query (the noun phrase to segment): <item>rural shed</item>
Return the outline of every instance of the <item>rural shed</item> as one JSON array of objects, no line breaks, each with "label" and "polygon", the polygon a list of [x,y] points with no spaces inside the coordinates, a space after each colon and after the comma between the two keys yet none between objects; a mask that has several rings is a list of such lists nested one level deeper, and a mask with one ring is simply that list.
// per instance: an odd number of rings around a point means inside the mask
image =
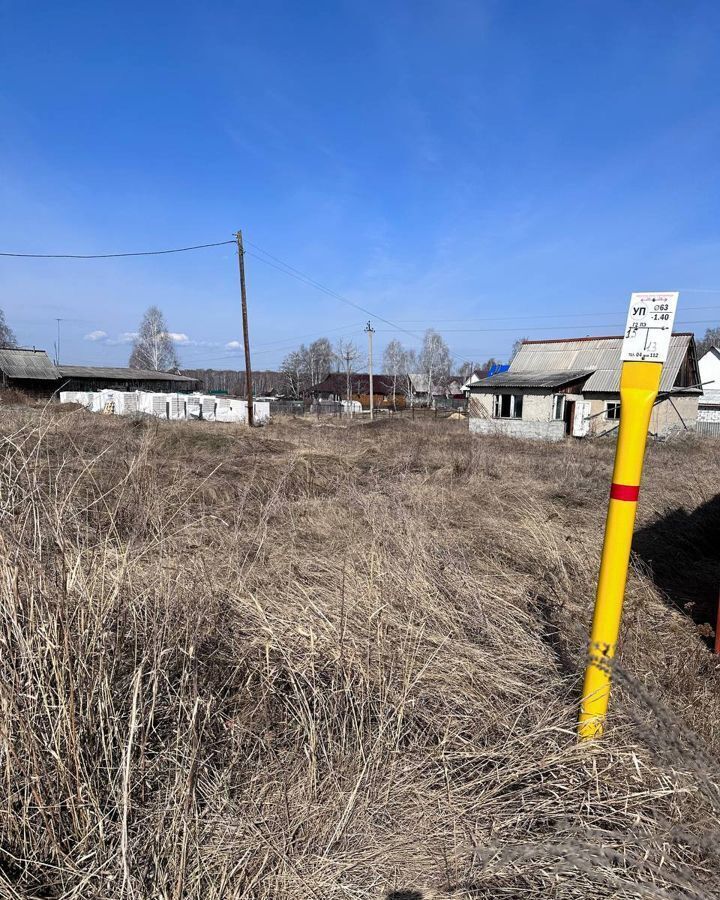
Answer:
[{"label": "rural shed", "polygon": [[137,390],[155,392],[190,392],[198,386],[198,380],[187,376],[171,373],[122,367],[75,366],[61,365],[57,370],[61,375],[63,391],[97,391],[110,388],[126,392]]},{"label": "rural shed", "polygon": [[34,348],[0,348],[0,372],[2,376],[2,384],[6,387],[14,387],[37,396],[50,396],[59,385],[60,374],[44,350],[38,350]]},{"label": "rural shed", "polygon": [[[523,342],[507,371],[469,385],[469,427],[475,433],[499,433],[526,438],[558,440],[569,434],[578,437],[615,432],[620,416],[620,381],[622,336]],[[650,432],[658,435],[695,426],[701,388],[693,334],[678,333],[672,335],[668,357],[663,369],[659,399],[651,417]]]},{"label": "rural shed", "polygon": [[[331,373],[323,381],[311,386],[310,392],[314,399],[339,402],[347,399],[348,380],[346,373]],[[379,373],[373,375],[373,406],[378,407],[392,406],[393,400],[393,377]],[[360,402],[364,408],[369,408],[370,377],[368,373],[353,373],[350,377],[350,399]],[[395,399],[397,407],[404,405],[404,398],[402,390],[402,379],[398,378],[395,385]]]},{"label": "rural shed", "polygon": [[34,396],[50,397],[57,391],[96,391],[109,388],[125,391],[141,390],[167,392],[190,392],[198,386],[198,380],[181,374],[136,369],[127,367],[111,367],[56,365],[50,359],[46,351],[33,348],[0,348],[0,373],[4,387],[14,387]]}]

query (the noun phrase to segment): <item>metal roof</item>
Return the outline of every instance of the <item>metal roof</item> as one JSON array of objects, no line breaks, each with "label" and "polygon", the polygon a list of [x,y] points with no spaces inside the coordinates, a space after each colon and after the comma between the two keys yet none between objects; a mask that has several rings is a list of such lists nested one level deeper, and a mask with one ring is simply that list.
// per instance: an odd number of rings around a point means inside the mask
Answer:
[{"label": "metal roof", "polygon": [[417,373],[409,373],[408,376],[413,393],[427,393],[429,389],[429,379],[427,374]]},{"label": "metal roof", "polygon": [[704,393],[699,399],[699,407],[720,407],[720,390],[716,389],[710,390],[704,388]]},{"label": "metal roof", "polygon": [[[527,341],[522,344],[511,364],[510,373],[576,371],[580,368],[594,371],[583,387],[583,393],[599,392],[615,394],[619,391],[622,337],[600,337],[596,338],[566,339],[542,341]],[[672,334],[668,356],[663,368],[660,389],[666,391],[673,388],[681,366],[690,346],[692,334]],[[693,388],[684,388],[688,392],[693,392]]]},{"label": "metal roof", "polygon": [[124,367],[67,366],[63,365],[58,368],[61,376],[67,378],[83,378],[110,379],[130,381],[161,381],[194,382],[198,380],[186,376],[170,373]]},{"label": "metal roof", "polygon": [[7,377],[15,379],[29,379],[53,381],[59,379],[59,373],[44,350],[12,348],[0,348],[0,371],[4,372]]},{"label": "metal roof", "polygon": [[505,387],[542,388],[556,388],[575,381],[579,381],[587,378],[593,374],[593,369],[579,369],[577,370],[547,371],[522,371],[518,372],[510,371],[498,373],[468,385],[471,392],[477,388],[486,389],[493,389]]}]

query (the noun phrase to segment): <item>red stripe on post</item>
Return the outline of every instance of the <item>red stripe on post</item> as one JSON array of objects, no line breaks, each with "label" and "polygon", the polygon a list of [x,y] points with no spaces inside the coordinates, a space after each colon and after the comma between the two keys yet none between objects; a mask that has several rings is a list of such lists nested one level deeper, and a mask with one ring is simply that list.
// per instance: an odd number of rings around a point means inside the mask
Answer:
[{"label": "red stripe on post", "polygon": [[610,495],[610,499],[635,502],[638,500],[639,494],[639,486],[625,485],[612,482]]}]

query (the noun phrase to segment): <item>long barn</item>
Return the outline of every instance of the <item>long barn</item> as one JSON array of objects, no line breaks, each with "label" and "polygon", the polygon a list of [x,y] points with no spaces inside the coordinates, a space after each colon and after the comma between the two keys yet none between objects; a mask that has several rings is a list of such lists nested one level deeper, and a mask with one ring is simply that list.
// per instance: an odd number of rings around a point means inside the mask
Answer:
[{"label": "long barn", "polygon": [[199,380],[179,374],[136,369],[124,367],[111,367],[56,365],[50,359],[46,351],[33,348],[0,348],[0,379],[4,387],[13,387],[36,397],[49,397],[61,390],[82,391],[94,391],[109,388],[125,391],[138,390],[168,392],[187,392],[195,390],[199,384]]}]

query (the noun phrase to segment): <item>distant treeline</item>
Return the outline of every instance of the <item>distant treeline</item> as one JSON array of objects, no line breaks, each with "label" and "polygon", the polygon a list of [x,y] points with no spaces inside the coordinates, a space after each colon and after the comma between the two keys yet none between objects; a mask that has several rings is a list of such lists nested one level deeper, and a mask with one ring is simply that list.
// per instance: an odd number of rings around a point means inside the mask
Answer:
[{"label": "distant treeline", "polygon": [[[246,392],[246,378],[245,371],[208,369],[183,369],[183,374],[201,381],[205,390],[210,391],[226,391],[231,395],[244,396]],[[253,390],[255,395],[262,396],[274,391],[279,394],[283,394],[287,389],[287,377],[281,372],[270,370],[253,370]]]}]

